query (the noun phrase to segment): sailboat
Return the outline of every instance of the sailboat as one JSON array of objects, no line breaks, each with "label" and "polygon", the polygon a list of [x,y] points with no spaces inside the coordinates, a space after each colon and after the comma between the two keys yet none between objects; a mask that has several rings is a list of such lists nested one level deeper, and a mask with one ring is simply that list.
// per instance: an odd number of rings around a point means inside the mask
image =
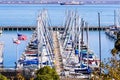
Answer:
[{"label": "sailboat", "polygon": [[83,5],[84,3],[83,2],[71,1],[72,2],[68,2],[60,3],[60,5]]},{"label": "sailboat", "polygon": [[[93,71],[91,70],[94,70],[94,68],[99,68],[99,66],[100,62],[98,58],[95,54],[95,53],[92,52],[88,47],[88,34],[86,31],[87,35],[87,44],[86,46],[83,40],[83,30],[84,22],[85,21],[81,20],[82,23],[81,28],[81,32],[79,28],[79,36],[78,41],[79,41],[78,45],[78,49],[75,49],[75,53],[76,51],[75,55],[77,53],[78,54],[79,62],[74,66],[70,72],[73,71],[71,72],[75,71],[75,73],[89,74]],[[80,31],[81,33],[81,38],[80,35]]]},{"label": "sailboat", "polygon": [[2,31],[3,32],[1,27],[0,30],[0,35],[2,35]]},{"label": "sailboat", "polygon": [[49,31],[47,27],[47,15],[46,17],[47,13],[46,10],[43,10],[39,16],[38,17],[38,24],[36,30],[33,34],[31,41],[29,42],[27,47],[26,48],[25,52],[22,54],[20,59],[19,60],[19,65],[23,67],[24,68],[29,68],[33,67],[37,69],[41,68],[45,66],[49,66],[51,67],[55,66],[53,64],[53,59],[52,46],[51,48],[52,44],[52,43],[49,42],[53,40],[49,37],[50,35]]}]

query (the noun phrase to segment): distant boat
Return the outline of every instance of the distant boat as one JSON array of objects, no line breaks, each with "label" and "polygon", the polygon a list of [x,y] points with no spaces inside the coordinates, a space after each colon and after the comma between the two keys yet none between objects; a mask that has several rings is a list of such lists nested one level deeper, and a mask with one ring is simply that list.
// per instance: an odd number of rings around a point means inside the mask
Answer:
[{"label": "distant boat", "polygon": [[2,29],[0,29],[0,35],[2,35]]},{"label": "distant boat", "polygon": [[110,26],[108,30],[107,28],[105,31],[105,34],[111,38],[116,40],[117,38],[117,34],[120,30],[118,27],[114,26]]},{"label": "distant boat", "polygon": [[70,2],[65,2],[59,4],[61,5],[83,5],[83,2],[80,2],[72,1]]}]

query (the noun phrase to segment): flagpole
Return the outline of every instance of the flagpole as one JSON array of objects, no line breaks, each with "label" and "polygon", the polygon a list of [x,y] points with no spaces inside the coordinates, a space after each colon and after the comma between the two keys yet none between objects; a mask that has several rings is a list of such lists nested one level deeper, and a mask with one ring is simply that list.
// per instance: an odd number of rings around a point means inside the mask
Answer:
[{"label": "flagpole", "polygon": [[[15,66],[17,70],[18,62],[18,44],[16,44],[16,63]],[[18,33],[18,27],[17,29],[17,35]]]},{"label": "flagpole", "polygon": [[99,33],[99,51],[100,63],[100,67],[99,65],[100,69],[100,77],[101,75],[101,36],[100,25],[101,27],[100,22],[100,13],[98,13],[98,21]]},{"label": "flagpole", "polygon": [[16,69],[18,65],[18,44],[16,44]]},{"label": "flagpole", "polygon": [[18,44],[16,44],[16,59],[15,66],[15,70],[17,70],[18,58],[18,54],[17,56],[18,52]]}]

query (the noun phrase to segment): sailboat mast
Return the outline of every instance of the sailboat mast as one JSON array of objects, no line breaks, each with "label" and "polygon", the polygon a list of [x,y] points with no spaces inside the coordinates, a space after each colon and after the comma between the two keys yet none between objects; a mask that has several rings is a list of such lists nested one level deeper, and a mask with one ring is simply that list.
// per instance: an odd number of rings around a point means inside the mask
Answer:
[{"label": "sailboat mast", "polygon": [[40,68],[39,61],[39,56],[40,52],[39,54],[40,50],[39,51],[40,48],[40,37],[39,39],[40,36],[39,26],[40,27],[39,23],[40,25],[39,21],[39,17],[38,15],[37,24],[37,32],[38,44],[38,70]]},{"label": "sailboat mast", "polygon": [[81,47],[83,47],[83,34],[84,22],[82,17],[81,22]]},{"label": "sailboat mast", "polygon": [[81,37],[80,32],[80,26],[78,26],[79,29],[78,34],[79,32],[78,37],[79,44],[78,47],[79,51],[78,49],[79,53],[78,56],[79,62],[80,64],[81,58],[80,53],[81,49],[80,45],[81,47],[81,42],[80,44],[81,40],[80,35]]},{"label": "sailboat mast", "polygon": [[87,45],[87,69],[89,65],[89,59],[88,58],[89,54],[88,47],[89,42],[88,39],[89,35],[88,37],[88,33],[89,27],[88,29],[88,24],[89,23],[85,22],[86,31],[86,35]]},{"label": "sailboat mast", "polygon": [[114,10],[114,26],[118,27],[117,26],[116,19],[116,10]]}]

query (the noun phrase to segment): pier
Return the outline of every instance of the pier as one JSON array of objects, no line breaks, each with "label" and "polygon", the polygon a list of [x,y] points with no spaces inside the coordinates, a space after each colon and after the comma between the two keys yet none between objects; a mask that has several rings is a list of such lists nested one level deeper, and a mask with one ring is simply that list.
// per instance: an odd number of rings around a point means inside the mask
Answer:
[{"label": "pier", "polygon": [[[25,31],[29,31],[37,29],[36,28],[36,26],[0,26],[0,28],[4,31],[12,31],[16,30]],[[49,27],[49,30],[57,31],[61,31],[65,30],[65,27],[61,26],[53,26]],[[91,31],[98,31],[99,30],[99,27],[95,26],[90,26],[88,29]],[[104,30],[103,31],[109,28],[109,26],[102,26],[101,28],[100,26],[100,30]],[[87,28],[84,28],[84,30],[87,30]]]},{"label": "pier", "polygon": [[12,31],[17,30],[24,31],[28,31],[35,30],[36,27],[34,26],[0,26],[0,28],[4,31]]},{"label": "pier", "polygon": [[57,36],[57,31],[54,31],[53,34],[53,44],[54,48],[55,62],[55,67],[58,74],[60,75],[60,74],[63,70],[63,65],[62,67],[63,62],[62,64],[62,58],[60,53],[60,49],[59,42]]},{"label": "pier", "polygon": [[[103,26],[99,28],[100,27],[95,26],[91,26],[87,28],[90,30],[90,31],[94,31],[103,30],[103,31],[109,28],[109,26]],[[52,27],[50,27],[50,30],[57,31],[61,31],[65,30],[65,27],[61,26],[62,27],[56,26]],[[82,29],[86,30],[88,29],[85,27]]]}]

